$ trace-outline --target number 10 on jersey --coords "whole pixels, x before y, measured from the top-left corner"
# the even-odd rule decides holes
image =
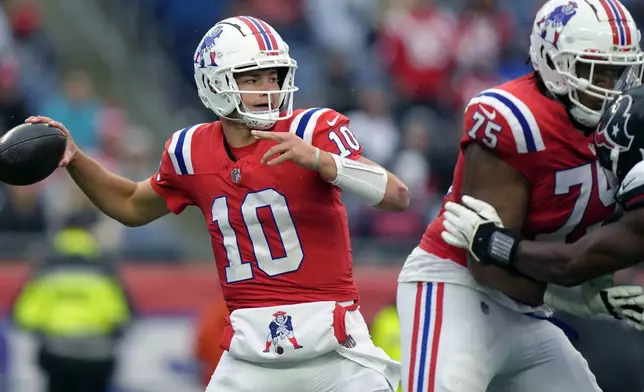
[[[228,196],[217,197],[213,202],[211,211],[213,224],[217,224],[222,237],[228,261],[228,265],[225,270],[227,283],[233,283],[253,279],[254,275],[253,267],[251,261],[242,261],[242,253],[240,249],[240,240],[250,241],[258,269],[271,277],[298,270],[303,260],[304,256],[300,240],[285,197],[274,189],[266,189],[261,191],[248,193],[241,204],[241,211],[236,211],[229,209]],[[269,208],[272,215],[284,250],[282,257],[274,257],[265,230],[264,226],[260,220],[258,212],[260,208]],[[246,233],[239,233],[232,227],[231,218],[232,213],[240,213],[248,234],[246,239]]]

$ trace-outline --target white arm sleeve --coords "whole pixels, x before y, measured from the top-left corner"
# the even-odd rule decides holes
[[[363,199],[371,205],[375,205],[381,202],[385,196],[388,179],[388,175],[385,169],[379,166],[369,165],[353,160],[342,157],[336,154],[331,154],[336,164],[337,176],[331,183]]]

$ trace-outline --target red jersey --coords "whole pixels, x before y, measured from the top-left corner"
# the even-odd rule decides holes
[[[485,91],[470,100],[465,112],[464,125],[465,130],[450,192],[445,196],[445,201],[460,201],[464,169],[463,151],[471,143],[477,143],[516,169],[528,180],[531,189],[530,204],[521,233],[524,238],[545,241],[561,241],[572,242],[584,235],[593,226],[598,225],[614,211],[614,181],[612,175],[600,167],[596,157],[592,135],[587,136],[575,127],[569,118],[564,106],[540,93],[535,76],[525,76]],[[446,244],[441,237],[444,219],[441,211],[438,218],[429,225],[422,238],[420,248],[441,258],[452,260],[466,266],[466,251]]]
[[[302,168],[290,161],[274,166],[261,165],[260,159],[276,142],[268,140],[260,140],[246,147],[230,149],[234,159],[226,151],[221,122],[196,125],[176,132],[166,145],[159,171],[150,181],[156,192],[165,199],[168,207],[176,215],[190,205],[198,206],[205,217],[224,297],[229,309],[264,307],[318,301],[358,301],[358,294],[353,277],[351,251],[346,210],[340,200],[340,189],[324,180],[318,172]],[[331,109],[314,108],[296,111],[289,120],[278,121],[271,132],[291,132],[322,150],[353,159],[361,157],[361,147],[348,128],[348,118]]]

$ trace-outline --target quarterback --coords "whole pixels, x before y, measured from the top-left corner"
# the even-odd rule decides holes
[[[289,56],[289,48],[276,31],[265,22],[247,15],[222,20],[207,31],[193,57],[197,91],[204,105],[217,115],[220,121],[192,125],[178,131],[167,141],[158,172],[139,184],[111,173],[78,149],[65,126],[47,117],[30,117],[27,122],[44,122],[63,130],[68,136],[68,147],[62,162],[76,183],[101,211],[128,226],[141,226],[171,212],[179,215],[188,205],[199,208],[205,218],[224,297],[231,314],[222,342],[225,352],[206,390],[216,392],[265,391],[345,391],[376,392],[396,390],[399,380],[399,365],[371,343],[367,326],[359,311],[359,298],[352,272],[352,263],[346,211],[340,200],[340,190],[351,192],[377,208],[403,211],[409,204],[408,188],[385,169],[361,156],[361,146],[349,129],[349,118],[327,107],[293,111],[296,62]]]
[[[464,132],[451,190],[445,198],[446,202],[460,202],[463,194],[485,201],[494,207],[506,227],[521,233],[524,238],[558,242],[574,241],[609,217],[615,209],[615,184],[611,175],[598,163],[593,142],[593,132],[610,101],[641,79],[643,61],[639,43],[639,33],[628,10],[618,0],[549,0],[538,11],[532,27],[529,56],[533,73],[482,92],[470,100],[464,114]],[[400,274],[397,301],[401,325],[403,387],[404,391],[472,392],[492,390],[523,391],[600,391],[586,362],[558,327],[544,319],[550,316],[552,308],[573,300],[545,294],[546,284],[495,266],[470,261],[466,250],[445,241],[441,234],[445,229],[445,213],[443,209],[438,218],[428,226],[418,247],[409,255]]]

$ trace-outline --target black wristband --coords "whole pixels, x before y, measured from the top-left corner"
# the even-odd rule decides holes
[[[479,259],[481,263],[494,265],[511,271],[515,271],[514,264],[514,260],[521,237],[510,230],[498,226],[493,222],[487,222],[479,225],[474,235],[471,247],[472,253]]]

